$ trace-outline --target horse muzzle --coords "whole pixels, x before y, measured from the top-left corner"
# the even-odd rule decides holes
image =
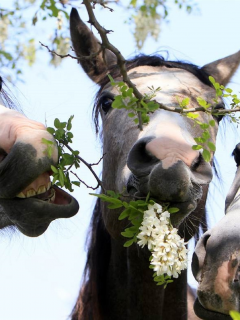
[[[199,241],[195,249],[192,262],[192,268],[193,274],[198,282],[199,286],[197,291],[198,299],[195,304],[195,312],[200,318],[208,320],[209,319],[230,320],[229,311],[234,310],[240,311],[240,275],[239,271],[240,267],[240,237],[239,230],[240,226],[239,215],[239,210],[232,210],[212,229],[206,232]]]
[[[151,197],[158,202],[170,202],[172,207],[176,207],[179,208],[179,212],[170,218],[174,226],[178,227],[179,225],[186,216],[196,208],[198,200],[202,198],[202,189],[201,185],[208,184],[212,178],[212,170],[210,165],[204,161],[200,153],[196,151],[195,156],[191,162],[186,164],[180,156],[176,155],[175,157],[176,161],[173,161],[171,165],[166,165],[165,159],[160,159],[150,152],[148,147],[150,143],[154,144],[157,139],[154,137],[146,137],[139,140],[132,148],[128,156],[127,164],[132,173],[128,182],[128,191],[136,196],[146,196],[150,193]]]

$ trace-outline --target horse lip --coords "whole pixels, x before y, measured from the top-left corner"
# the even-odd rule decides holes
[[[198,298],[195,300],[194,307],[194,311],[197,316],[202,319],[207,320],[213,320],[211,319],[218,320],[232,320],[232,318],[228,315],[217,312],[210,310],[204,308],[199,301]]]

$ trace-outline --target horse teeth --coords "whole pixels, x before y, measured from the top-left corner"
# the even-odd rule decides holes
[[[49,190],[51,187],[51,182],[49,182],[47,186],[47,190]]]
[[[26,198],[25,194],[22,192],[20,192],[20,193],[16,195],[16,197],[21,198]]]
[[[36,195],[36,191],[33,189],[29,189],[31,190],[27,190],[27,197],[32,197]]]
[[[50,199],[51,202],[54,202],[55,200],[55,191],[53,191],[53,194],[51,198]]]
[[[39,187],[37,193],[37,194],[41,194],[46,192],[47,190],[47,188],[43,185]]]
[[[56,194],[54,190],[53,196],[51,198],[51,202],[54,202],[56,197]]]

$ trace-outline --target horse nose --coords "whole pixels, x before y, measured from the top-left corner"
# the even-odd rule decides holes
[[[174,142],[171,138],[165,137],[157,137],[151,136],[149,137],[145,137],[137,141],[129,153],[127,163],[129,168],[135,176],[139,177],[148,175],[156,164],[160,162],[162,169],[167,171],[177,163],[184,165],[189,168],[192,173],[192,178],[196,183],[203,184],[209,183],[212,178],[212,170],[209,163],[205,162],[200,152],[192,149],[192,145],[182,139],[176,139]]]

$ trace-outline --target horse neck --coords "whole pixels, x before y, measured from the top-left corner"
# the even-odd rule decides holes
[[[85,277],[79,297],[72,314],[72,320],[113,320],[130,320],[170,320],[174,319],[183,320],[187,320],[187,276],[186,271],[182,272],[178,279],[174,279],[174,282],[169,284],[165,290],[162,286],[157,286],[153,279],[153,272],[149,267],[149,251],[141,249],[135,244],[128,248],[124,248],[122,242],[111,237],[106,230],[103,222],[100,201],[98,198],[94,211],[91,226],[91,236],[89,244],[88,256],[85,271]],[[203,198],[196,211],[193,214],[195,218],[194,228],[198,227],[204,213],[205,199],[205,193]],[[190,237],[189,231],[185,236]],[[187,230],[190,228],[185,226]]]
[[[127,249],[123,248],[122,244],[112,239],[111,242],[111,255],[106,282],[106,295],[103,320],[107,320],[113,319],[120,320],[126,319],[141,320],[171,320],[169,319],[187,320],[187,279],[186,272],[183,272],[179,278],[174,280],[174,282],[168,285],[166,289],[161,286],[157,286],[153,279],[153,272],[149,267],[149,254],[146,250],[138,249],[137,245],[133,245]]]

